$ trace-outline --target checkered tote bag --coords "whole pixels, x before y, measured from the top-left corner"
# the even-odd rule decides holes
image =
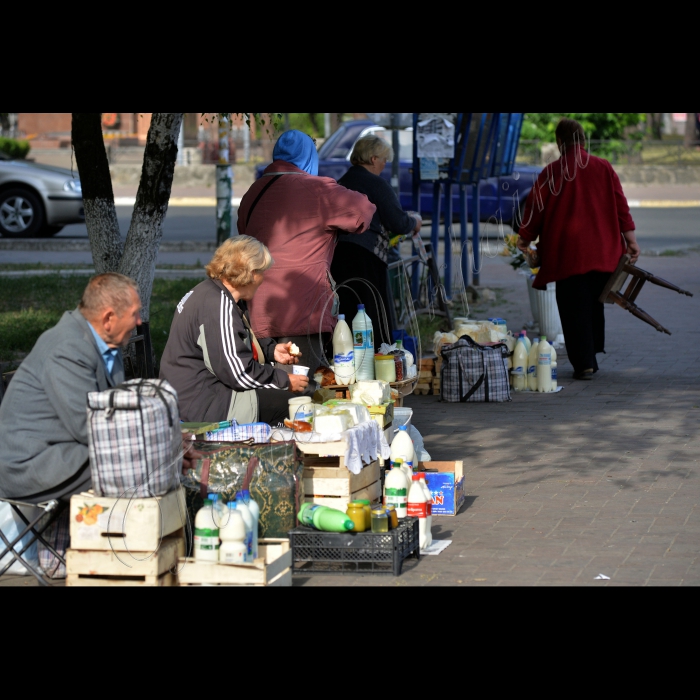
[[[147,379],[135,379],[105,391],[88,393],[88,442],[93,488],[96,495],[110,497],[148,498],[163,495],[178,487],[182,464],[182,442],[177,395],[172,386],[165,380]]]
[[[502,343],[491,345],[481,345],[465,334],[455,343],[443,346],[442,351],[443,364],[441,372],[441,400],[447,402],[500,402],[511,401],[507,364],[508,347]]]

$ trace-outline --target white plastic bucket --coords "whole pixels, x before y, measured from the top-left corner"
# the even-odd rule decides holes
[[[532,285],[534,277],[528,273],[526,276],[526,282],[528,290],[531,311],[535,324],[539,325],[539,299],[540,293],[538,290],[534,289]]]
[[[538,293],[539,309],[539,323],[540,335],[545,335],[549,340],[554,341],[563,332],[556,299],[556,282],[547,283],[547,289],[544,291],[533,290]]]

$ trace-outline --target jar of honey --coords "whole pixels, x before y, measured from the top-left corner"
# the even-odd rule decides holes
[[[388,516],[389,522],[389,529],[393,529],[399,526],[398,515],[395,506],[391,504],[384,506]]]
[[[360,499],[354,502],[360,503],[364,506],[366,522],[365,529],[367,531],[371,530],[371,507],[369,499]]]
[[[386,510],[382,507],[373,509],[372,512],[371,529],[373,533],[386,533],[389,531],[388,520],[388,516]]]
[[[366,518],[364,505],[357,501],[353,501],[348,504],[346,512],[347,516],[353,521],[354,525],[351,531],[354,532],[363,532],[367,529],[366,524]]]

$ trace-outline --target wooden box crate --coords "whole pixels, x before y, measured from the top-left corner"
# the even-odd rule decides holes
[[[180,488],[161,497],[142,499],[98,497],[92,491],[72,496],[70,506],[70,532],[71,548],[78,550],[109,550],[139,552],[153,552],[157,550],[163,537],[181,531],[186,523],[186,510],[184,490]]]
[[[185,539],[181,536],[171,536],[163,539],[156,551],[147,552],[129,552],[106,550],[86,550],[68,549],[66,553],[66,586],[76,587],[115,586],[133,586],[156,587],[177,585],[178,560],[185,555]]]
[[[348,503],[355,500],[367,499],[372,503],[378,502],[381,498],[380,468],[377,460],[365,466],[359,474],[353,474],[344,466],[339,466],[336,459],[319,457],[306,460],[303,474],[304,490],[304,501],[316,504],[323,505],[343,511],[347,509]]]
[[[288,539],[271,539],[259,539],[259,556],[253,563],[239,564],[221,564],[214,562],[202,562],[192,558],[180,558],[178,580],[180,586],[199,586],[204,585],[227,586],[291,586],[292,580],[291,568],[292,556]]]

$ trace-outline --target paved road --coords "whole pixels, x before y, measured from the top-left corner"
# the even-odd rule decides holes
[[[700,245],[700,207],[688,207],[670,208],[634,208],[632,212],[637,228],[637,235],[643,248],[660,252],[667,249],[681,249]],[[211,207],[178,207],[169,209],[164,225],[164,241],[209,241],[215,239],[215,209]],[[66,227],[56,236],[56,240],[67,238],[87,238],[87,231],[85,225],[72,225]],[[130,223],[131,207],[116,207],[122,235],[126,235]],[[494,226],[487,228],[482,223],[482,235],[498,236]],[[460,226],[456,225],[452,228],[458,236]],[[429,226],[425,226],[424,233],[429,237]],[[441,226],[441,238],[445,232]],[[506,231],[511,232],[509,226]]]

